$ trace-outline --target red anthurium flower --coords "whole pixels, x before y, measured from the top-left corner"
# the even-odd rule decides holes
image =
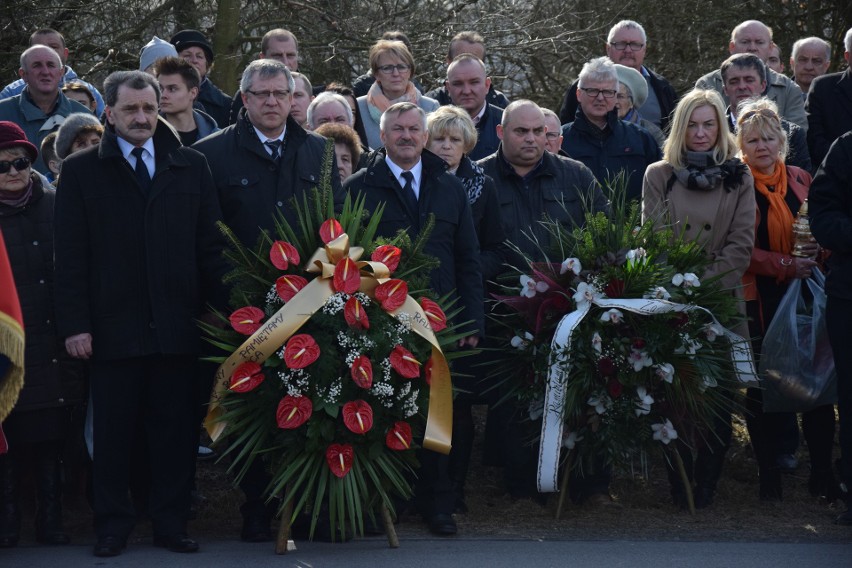
[[[234,392],[240,393],[244,393],[252,391],[264,381],[265,377],[259,364],[255,362],[245,362],[237,367],[232,374],[230,381],[229,389]]]
[[[305,334],[299,334],[291,337],[287,343],[284,352],[284,360],[288,368],[293,369],[300,369],[306,367],[316,361],[320,355],[320,348],[312,336]]]
[[[300,276],[287,274],[278,278],[275,285],[277,293],[284,302],[290,301],[298,292],[308,284],[308,281],[304,278]]]
[[[375,296],[385,311],[392,311],[398,308],[404,303],[408,293],[408,286],[403,280],[397,279],[391,279],[386,282],[381,284],[375,288]]]
[[[348,325],[354,329],[361,330],[369,329],[370,326],[368,317],[363,305],[361,303],[354,295],[347,300],[344,306],[344,316]]]
[[[299,253],[294,246],[287,242],[278,240],[273,243],[270,252],[270,260],[275,267],[281,270],[286,270],[290,264],[298,265],[300,261]]]
[[[303,396],[295,397],[287,394],[279,403],[276,414],[276,419],[278,427],[282,429],[295,429],[307,422],[312,414],[312,401],[307,397]]]
[[[357,292],[360,286],[360,272],[355,262],[351,258],[347,257],[336,263],[332,284],[335,291],[350,294]]]
[[[388,432],[386,436],[386,444],[391,450],[401,451],[410,449],[412,440],[412,434],[410,425],[403,421],[397,421]]]
[[[420,372],[420,362],[414,357],[412,353],[400,345],[396,345],[390,355],[390,362],[393,369],[403,377],[411,379],[419,377]]]
[[[390,245],[382,245],[375,250],[371,256],[371,260],[375,262],[380,262],[386,265],[389,271],[393,272],[397,269],[401,256],[401,250],[397,247]]]
[[[425,313],[434,332],[439,332],[447,327],[447,318],[440,306],[432,300],[423,296],[419,301],[419,302]]]
[[[319,232],[321,240],[326,244],[327,244],[341,235],[343,231],[341,224],[335,219],[331,218],[322,223]]]
[[[371,388],[373,379],[373,373],[371,361],[367,356],[361,355],[354,360],[350,370],[353,381],[360,387],[366,389]]]
[[[251,335],[261,327],[261,323],[266,314],[260,309],[255,307],[249,306],[235,310],[229,317],[231,325],[235,331],[245,335]]]
[[[369,404],[362,400],[356,400],[344,404],[342,408],[343,419],[346,427],[355,434],[364,434],[372,428],[373,424],[373,411]]]
[[[424,373],[425,381],[427,385],[431,386],[432,375],[433,365],[433,357],[430,357],[424,366]]]
[[[354,459],[354,451],[351,445],[347,444],[330,444],[326,451],[326,460],[329,467],[333,474],[339,478],[345,477],[353,465]]]

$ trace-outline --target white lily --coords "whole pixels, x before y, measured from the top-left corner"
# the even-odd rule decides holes
[[[592,339],[592,344],[593,348],[598,354],[602,354],[602,338],[598,332],[594,332]]]
[[[637,389],[638,404],[636,405],[635,412],[637,416],[650,414],[651,406],[654,402],[653,397],[648,394],[646,387],[640,385]]]
[[[570,270],[572,272],[576,275],[579,275],[582,270],[582,266],[580,260],[576,258],[572,257],[566,259],[562,262],[560,270],[560,274],[564,274]]]
[[[653,361],[646,352],[632,348],[631,352],[628,356],[628,361],[632,364],[634,371],[639,372],[644,368],[653,365]]]
[[[600,318],[602,322],[608,322],[616,324],[620,323],[623,319],[623,314],[619,309],[611,308],[602,314]]]
[[[653,439],[658,440],[667,445],[671,440],[677,439],[678,435],[670,420],[666,419],[664,423],[651,424],[651,427],[653,431]]]
[[[532,298],[538,293],[546,291],[549,287],[547,283],[540,281],[536,281],[532,278],[526,275],[521,275],[520,278],[521,290],[520,295],[525,297]]]
[[[656,375],[666,382],[670,384],[673,382],[674,372],[674,368],[671,364],[667,363],[663,363],[655,366],[656,371]]]
[[[533,339],[533,335],[528,332],[524,332],[522,337],[516,334],[510,341],[510,345],[517,349],[523,350],[527,348]]]
[[[671,297],[670,293],[663,287],[659,286],[650,290],[643,295],[643,298],[650,299],[665,300],[669,300]]]
[[[573,296],[574,301],[579,305],[592,302],[595,299],[600,297],[600,292],[593,286],[582,281],[577,287],[575,294]]]

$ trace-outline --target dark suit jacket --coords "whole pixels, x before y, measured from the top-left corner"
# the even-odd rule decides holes
[[[848,69],[843,72],[824,75],[815,79],[811,84],[805,104],[809,126],[807,135],[810,155],[816,169],[825,157],[832,142],[845,133],[852,130],[852,72]]]
[[[470,159],[476,161],[492,154],[496,151],[499,145],[500,141],[497,135],[496,126],[501,123],[503,113],[503,109],[499,107],[489,103],[486,110],[481,119],[476,125],[478,136],[477,143],[473,150],[469,154]]]

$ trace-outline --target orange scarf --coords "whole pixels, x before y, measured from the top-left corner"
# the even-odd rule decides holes
[[[789,255],[793,247],[792,226],[794,222],[794,217],[785,199],[788,186],[787,181],[787,174],[785,164],[781,161],[777,161],[772,174],[765,174],[751,167],[755,189],[767,198],[769,205],[767,217],[770,250]],[[768,188],[774,187],[774,191]]]

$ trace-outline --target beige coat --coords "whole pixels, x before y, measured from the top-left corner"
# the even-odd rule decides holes
[[[714,260],[705,273],[704,279],[724,272],[721,282],[725,288],[735,289],[738,297],[742,298],[741,281],[744,273],[749,267],[754,240],[755,204],[753,178],[747,169],[741,185],[729,193],[722,186],[709,192],[689,190],[676,179],[670,192],[666,193],[668,183],[672,175],[672,168],[666,161],[659,161],[649,166],[646,171],[643,184],[642,207],[643,221],[649,218],[656,218],[673,227],[675,235],[701,242],[710,258]]]

